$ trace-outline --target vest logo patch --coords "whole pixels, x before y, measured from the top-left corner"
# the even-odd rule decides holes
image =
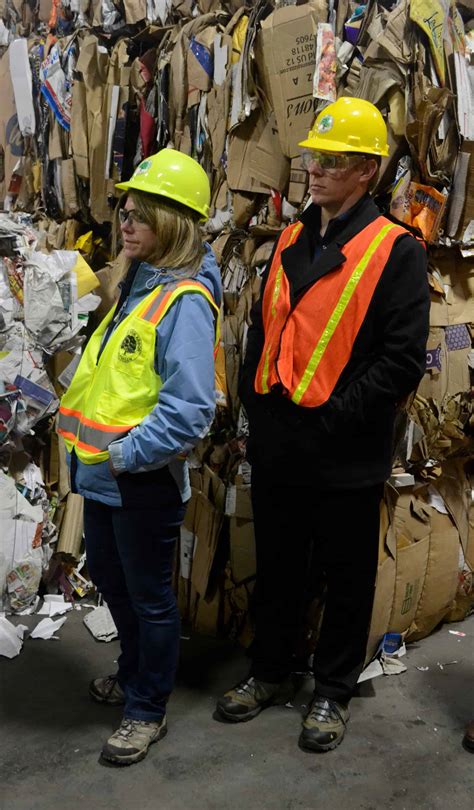
[[[118,352],[118,359],[125,363],[133,362],[139,357],[142,351],[142,340],[139,335],[135,330],[131,329],[123,339]]]

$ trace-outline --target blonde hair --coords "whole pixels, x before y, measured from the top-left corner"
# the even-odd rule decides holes
[[[151,229],[157,237],[155,251],[145,261],[160,267],[172,268],[176,270],[186,270],[186,276],[194,275],[199,271],[205,251],[198,213],[178,204],[168,202],[165,198],[149,194],[130,191],[121,196],[114,213],[112,235],[112,248],[114,256],[118,255],[121,238],[121,233],[119,219],[119,211],[129,195],[135,204],[135,208],[140,217]]]

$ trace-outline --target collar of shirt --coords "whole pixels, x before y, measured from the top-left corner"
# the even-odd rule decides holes
[[[347,241],[346,234],[346,226],[352,224],[357,217],[359,210],[366,206],[368,202],[372,202],[370,194],[366,193],[352,206],[341,214],[330,220],[323,237],[320,232],[321,224],[321,208],[315,204],[311,204],[300,216],[300,220],[307,229],[308,235],[312,245],[314,253],[318,253],[329,243],[334,241],[341,246]]]

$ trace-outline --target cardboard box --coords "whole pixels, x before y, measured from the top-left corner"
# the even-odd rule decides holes
[[[459,552],[460,547],[459,534],[450,516],[440,513],[433,508],[431,519],[431,533],[429,547],[429,553],[424,583],[414,619],[406,637],[407,642],[418,640],[432,632],[452,608],[456,594],[458,582]]]
[[[297,6],[286,6],[279,8],[262,21],[260,30],[256,39],[256,53],[261,85],[275,113],[282,153],[291,159],[300,153],[299,141],[305,139],[315,117],[317,101],[313,96],[313,79],[316,56],[316,45],[315,38],[319,22],[327,22],[327,3],[323,0],[318,2],[308,3]]]

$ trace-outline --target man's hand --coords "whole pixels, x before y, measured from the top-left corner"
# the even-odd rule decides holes
[[[108,463],[111,474],[114,478],[117,478],[120,473],[116,471],[114,467],[111,459],[109,455]]]

